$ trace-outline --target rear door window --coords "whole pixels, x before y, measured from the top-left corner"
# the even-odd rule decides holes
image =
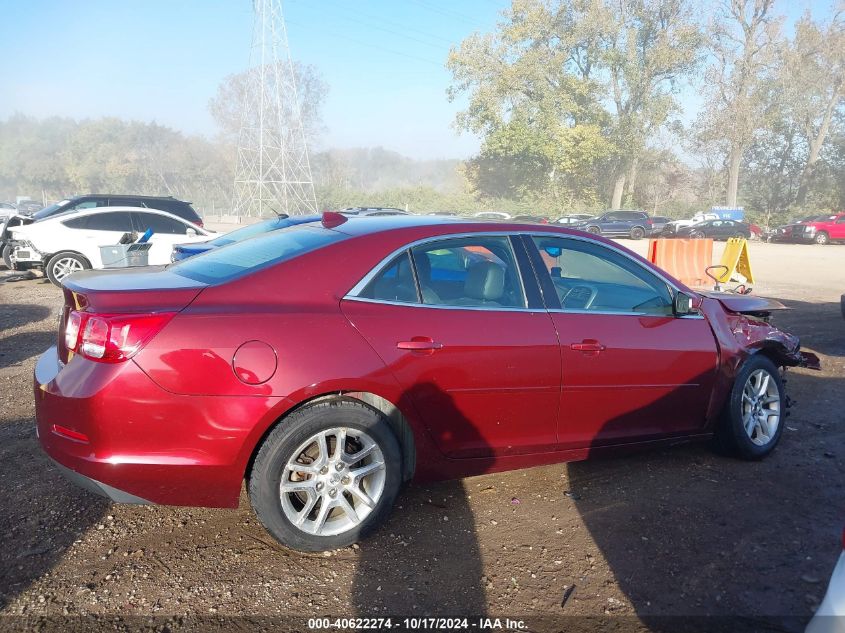
[[[86,229],[93,230],[123,232],[128,232],[133,231],[131,214],[123,212],[106,212],[87,216]]]
[[[358,296],[369,299],[380,301],[406,303],[419,303],[419,298],[412,261],[409,252],[405,251],[382,269],[370,283],[365,286]]]
[[[415,247],[411,251],[423,304],[433,305],[497,308],[525,308],[526,301],[515,256],[509,238],[502,236],[480,236],[440,240]]]
[[[166,234],[185,235],[187,231],[187,225],[173,218],[153,213],[133,213],[137,227],[136,230],[140,233],[145,233],[148,229],[152,229],[155,234]]]

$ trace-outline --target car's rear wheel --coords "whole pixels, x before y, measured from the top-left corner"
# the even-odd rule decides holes
[[[705,234],[701,232],[697,231],[691,231],[690,234],[690,238],[695,239],[703,239],[705,236]]]
[[[398,442],[387,421],[379,412],[358,401],[333,401],[314,404],[295,412],[285,419],[270,433],[261,446],[253,464],[248,487],[252,506],[264,527],[282,544],[301,551],[322,551],[351,545],[378,526],[389,514],[401,483],[402,457]]]
[[[93,268],[87,258],[77,253],[66,251],[55,254],[47,263],[45,272],[49,280],[55,285],[60,286],[63,279],[72,273]]]
[[[815,243],[821,245],[825,245],[829,244],[830,240],[829,235],[825,232],[818,232],[814,239]]]
[[[630,237],[635,240],[643,239],[645,233],[644,229],[640,227],[633,227],[630,233]]]
[[[770,359],[759,354],[748,358],[736,378],[731,393],[723,411],[717,431],[717,438],[719,445],[730,453],[741,458],[750,460],[763,458],[775,448],[781,437],[784,422],[786,398],[782,380],[778,369]]]
[[[6,267],[10,270],[12,269],[11,254],[11,244],[4,244],[2,248],[2,259]]]

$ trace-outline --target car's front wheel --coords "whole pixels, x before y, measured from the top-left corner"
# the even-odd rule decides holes
[[[775,448],[781,437],[784,422],[786,398],[783,383],[778,369],[770,359],[759,354],[749,358],[742,367],[736,378],[729,398],[724,407],[717,432],[717,439],[720,446],[738,457],[751,460],[765,457]]]
[[[12,270],[11,253],[12,249],[10,244],[4,244],[2,247],[2,253],[0,253],[2,257],[3,262],[7,268],[7,269]]]
[[[66,251],[55,254],[49,261],[45,268],[45,272],[49,280],[55,285],[60,286],[63,279],[72,273],[83,270],[91,269],[92,267],[88,259],[77,253]]]
[[[590,233],[595,235],[599,235],[601,233],[601,229],[597,226],[588,226],[586,230]]]
[[[301,551],[319,551],[340,548],[355,543],[380,524],[390,512],[402,480],[402,457],[398,442],[387,421],[379,412],[358,401],[330,401],[305,407],[281,421],[263,442],[253,464],[248,487],[252,506],[264,527],[282,544]]]

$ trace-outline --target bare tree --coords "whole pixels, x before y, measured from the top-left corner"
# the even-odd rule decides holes
[[[753,141],[755,132],[759,127],[765,104],[761,89],[765,84],[767,72],[775,62],[777,45],[779,40],[779,21],[773,19],[770,13],[774,0],[722,0],[709,27],[713,61],[706,74],[705,92],[707,100],[697,120],[697,130],[703,141],[716,141],[721,145],[728,173],[726,202],[728,206],[736,206],[740,167],[745,152]]]

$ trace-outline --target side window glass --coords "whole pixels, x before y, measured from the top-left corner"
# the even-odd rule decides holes
[[[575,311],[635,313],[667,316],[673,314],[672,295],[666,283],[637,263],[612,250],[594,243],[563,238],[534,236],[534,240],[564,311]]]
[[[61,223],[66,227],[74,229],[86,229],[88,221],[88,216],[70,219]]]
[[[836,220],[836,224],[845,224],[845,216],[841,216]]]
[[[95,208],[99,206],[104,206],[96,201],[88,200],[70,206],[65,209],[65,211],[70,210],[81,210],[86,209]]]
[[[378,274],[361,292],[358,296],[365,298],[384,301],[407,303],[419,303],[419,299],[409,252],[405,251],[386,266]]]
[[[112,213],[101,213],[87,216],[87,223],[86,228],[90,230],[112,231],[119,232],[130,232],[132,229],[131,217],[129,213],[110,212]]]
[[[521,308],[527,305],[515,257],[509,239],[503,236],[479,236],[451,239],[425,244],[411,250],[423,304],[462,307],[484,307],[495,309],[500,307]]]
[[[135,215],[139,224],[137,230],[141,233],[145,233],[148,229],[152,229],[154,233],[163,234],[172,234],[185,235],[188,227],[183,223],[168,217],[151,213],[139,213]]]

